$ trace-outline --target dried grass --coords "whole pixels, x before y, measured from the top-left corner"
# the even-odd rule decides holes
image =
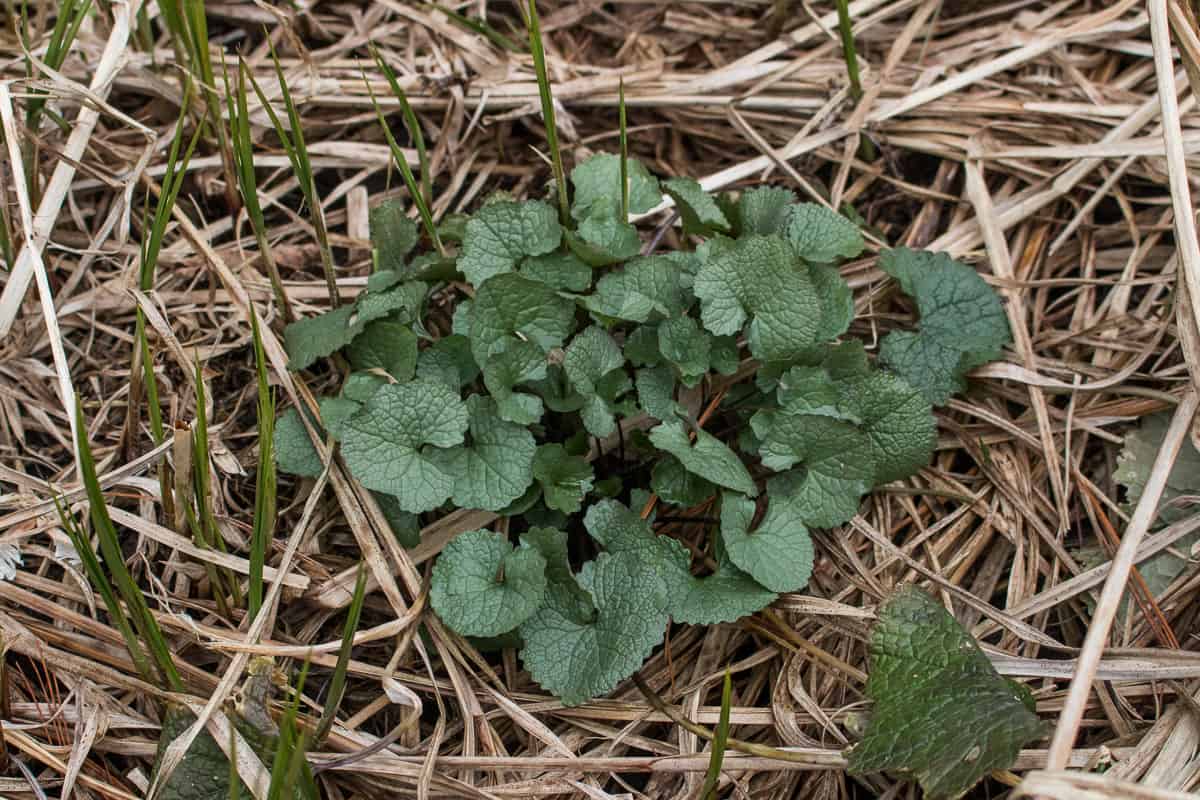
[[[639,674],[674,710],[707,727],[716,724],[723,670],[733,671],[732,736],[790,750],[788,762],[729,752],[721,790],[725,796],[762,798],[907,797],[909,788],[882,777],[849,780],[841,753],[864,709],[865,638],[875,605],[896,584],[918,580],[933,588],[980,639],[1002,673],[1026,679],[1054,732],[977,795],[996,797],[1025,776],[1019,796],[1176,798],[1200,782],[1198,568],[1109,630],[1122,589],[1136,584],[1135,559],[1168,547],[1200,525],[1200,516],[1146,535],[1155,493],[1128,518],[1112,475],[1121,437],[1145,414],[1173,411],[1177,424],[1154,469],[1164,477],[1190,428],[1200,367],[1200,255],[1191,208],[1190,168],[1200,165],[1200,120],[1190,88],[1200,50],[1194,15],[1183,1],[858,0],[850,5],[864,71],[862,100],[849,101],[832,3],[777,0],[540,3],[567,164],[596,149],[616,149],[617,83],[625,82],[632,151],[658,173],[697,176],[710,190],[778,182],[817,202],[854,205],[881,241],[946,250],[977,265],[1005,296],[1017,343],[1004,361],[978,371],[973,392],[941,411],[936,461],[907,485],[877,492],[850,526],[821,535],[810,593],[782,598],[773,611],[737,625],[678,629]],[[533,685],[513,657],[483,659],[426,613],[423,568],[457,532],[491,523],[492,515],[464,511],[430,523],[419,549],[400,550],[373,503],[335,463],[317,484],[282,480],[267,607],[252,627],[220,616],[207,590],[206,561],[244,575],[256,460],[251,307],[262,317],[272,378],[287,402],[311,405],[322,383],[287,372],[271,287],[246,215],[229,213],[221,155],[207,142],[193,162],[150,296],[135,293],[141,195],[159,179],[182,92],[167,39],[150,52],[128,46],[139,1],[88,22],[61,70],[26,79],[20,46],[6,27],[0,105],[6,143],[3,207],[21,255],[0,283],[0,543],[19,546],[23,561],[12,581],[0,582],[0,632],[6,649],[0,794],[16,797],[73,786],[77,796],[142,797],[157,736],[149,695],[78,569],[65,559],[49,486],[79,503],[70,404],[81,397],[113,518],[127,530],[130,565],[156,603],[188,684],[217,722],[250,654],[312,659],[306,710],[317,716],[360,557],[373,570],[341,720],[313,762],[329,797],[684,797],[699,790],[708,761],[705,742],[654,710],[632,686],[580,708],[563,708]],[[437,215],[474,207],[489,191],[540,192],[549,179],[532,64],[427,6],[382,0],[293,7],[244,2],[208,3],[210,31],[228,58],[240,49],[269,98],[280,94],[263,35],[271,36],[301,112],[344,298],[360,292],[369,263],[365,202],[400,193],[363,78],[381,99],[391,96],[366,47],[372,40],[396,71],[430,140]],[[161,508],[154,468],[171,450],[126,425],[134,311],[140,302],[150,324],[164,408],[176,426],[195,420],[192,366],[198,356],[208,385],[216,514],[231,554],[202,550],[178,534]],[[297,313],[323,310],[329,299],[314,233],[269,120],[248,98],[272,252]],[[868,341],[906,314],[870,256],[845,267]],[[72,127],[23,130],[20,108],[32,88],[44,89]],[[459,3],[502,30],[519,23],[511,4]],[[23,188],[17,151],[36,146],[37,203]],[[1108,541],[1112,561],[1085,570],[1076,548]],[[881,154],[870,164],[858,157],[865,136]],[[45,23],[45,2],[29,18]]]

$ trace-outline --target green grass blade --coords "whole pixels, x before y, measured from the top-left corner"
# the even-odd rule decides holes
[[[80,476],[88,497],[93,527],[99,542],[101,555],[112,581],[125,604],[130,618],[145,644],[167,688],[172,691],[182,691],[183,684],[161,631],[146,602],[144,595],[134,581],[124,562],[118,535],[107,510],[87,437],[87,427],[81,404],[76,400],[76,445],[79,457]]]
[[[315,181],[298,112],[272,41],[268,36],[268,45],[291,130],[291,136],[285,136],[278,117],[270,110],[271,119],[287,150],[309,210],[310,218],[317,240],[332,305],[337,306],[340,302],[332,254],[323,212],[317,193]],[[265,107],[270,105],[256,85],[256,90]]]
[[[418,119],[409,101],[394,72],[372,42],[370,47],[372,54],[385,77],[394,95],[400,103],[404,120],[418,154],[422,202],[431,209],[433,203],[432,184],[428,154],[422,130]]]
[[[300,785],[300,795],[305,798],[316,797],[314,782],[305,757],[308,743],[308,737],[301,733],[297,722],[301,698],[309,667],[309,661],[305,660],[298,678],[292,699],[279,724],[279,734],[271,769],[271,777],[267,796],[267,800],[280,800],[297,796],[296,785]]]
[[[521,47],[519,43],[502,33],[482,19],[470,18],[450,8],[431,2],[428,7],[435,9],[444,14],[454,22],[468,30],[484,37],[497,46],[509,52],[516,53],[521,52]]]
[[[178,0],[158,0],[160,16],[167,30],[171,37],[174,48],[182,55],[188,54],[190,49],[186,44],[187,34]]]
[[[157,684],[157,676],[153,666],[117,597],[115,592],[87,537],[74,517],[56,494],[53,499],[62,525],[78,555],[88,579],[100,594],[111,621],[120,633],[136,669],[143,680],[152,684]]]
[[[333,726],[345,689],[347,672],[353,645],[353,640],[358,628],[365,597],[366,575],[365,565],[360,562],[354,592],[345,623],[338,657],[332,677],[323,713],[312,740],[319,746]]]
[[[55,24],[51,32],[42,60],[50,68],[57,71],[62,67],[80,28],[92,6],[92,0],[63,0],[57,9]],[[33,132],[38,131],[49,93],[36,89],[30,89],[31,96],[26,105],[26,127]],[[36,189],[37,174],[33,162],[36,157],[37,145],[31,142],[26,145],[24,155],[29,194],[37,201],[38,193]],[[32,77],[34,70],[32,63],[27,60],[27,74]],[[26,47],[30,44],[26,38]]]
[[[238,800],[241,796],[241,781],[237,766],[237,740],[236,729],[230,725],[229,748],[229,775],[228,780],[229,790],[227,796],[228,800]]]
[[[184,146],[184,122],[186,118],[186,111],[190,98],[190,90],[185,90],[176,132],[167,156],[166,169],[161,185],[149,234],[143,241],[139,274],[139,288],[143,291],[152,291],[154,282],[154,276],[163,239],[175,205],[186,175],[187,168],[199,142],[201,130],[197,128]]]
[[[54,28],[51,33],[42,61],[55,70],[60,70],[66,58],[81,26],[92,6],[91,0],[64,0],[59,7]],[[33,123],[32,129],[36,131],[36,123],[46,103],[46,93],[37,91],[37,99],[31,100],[27,108],[27,121]]]
[[[247,98],[248,87],[247,82],[248,68],[243,59],[239,59],[237,89],[236,93],[231,91],[227,69],[223,73],[231,131],[231,147],[240,194],[252,226],[261,257],[265,263],[274,294],[285,322],[290,323],[296,318],[283,285],[277,264],[272,254],[263,211],[258,198]]]
[[[205,107],[207,122],[217,142],[226,181],[225,194],[231,209],[236,208],[235,178],[231,147],[225,126],[221,116],[221,105],[216,92],[216,84],[211,53],[205,0],[181,0],[185,28],[190,49],[190,59],[193,72],[197,72]]]
[[[445,255],[444,247],[429,206],[424,202],[422,191],[402,151],[393,135],[371,86],[364,72],[363,79],[371,98],[379,122],[389,146],[393,159],[400,171],[407,187],[417,206],[422,225],[439,254]]]
[[[548,74],[536,0],[528,0],[528,27],[530,46],[536,72],[544,123],[546,128],[547,145],[550,152],[554,176],[556,183],[561,222],[566,226],[570,221],[569,200],[567,192],[566,177],[559,145],[552,91]]]
[[[716,800],[723,760],[729,736],[732,686],[730,674],[727,669],[724,677],[721,706],[719,716],[718,724],[714,732],[709,764],[704,783],[699,796],[703,800]]]
[[[0,255],[3,259],[5,271],[11,270],[14,262],[14,254],[12,246],[13,237],[12,233],[10,216],[7,207],[7,203],[0,203]]]
[[[264,596],[263,573],[269,544],[273,538],[276,512],[276,494],[277,480],[273,448],[275,409],[274,397],[268,382],[267,363],[256,312],[251,310],[251,320],[257,371],[258,386],[259,460],[256,475],[255,510],[251,542],[247,610],[251,622],[255,619],[262,606]]]
[[[210,449],[208,434],[207,402],[201,366],[198,360],[195,367],[196,401],[196,424],[193,430],[193,472],[195,500],[199,517],[200,545],[222,552],[227,552],[223,538],[218,529],[213,512]],[[226,595],[231,595],[235,606],[241,606],[241,593],[238,581],[228,568],[214,569],[209,573],[217,577],[213,586],[214,596],[222,613],[227,615]]]
[[[620,156],[621,206],[621,220],[628,222],[630,194],[628,171],[628,154],[627,121],[623,78],[619,82],[619,132]]]
[[[166,169],[156,202],[153,219],[149,218],[150,190],[145,197],[142,221],[142,243],[139,254],[139,289],[146,294],[153,290],[159,252],[191,159],[199,140],[199,128],[185,144],[185,124],[190,91],[186,88],[175,134],[167,154]],[[140,305],[135,309],[135,350],[131,367],[129,417],[127,424],[127,441],[132,442],[139,411],[137,400],[145,388],[152,437],[156,446],[164,444],[165,433],[156,375],[153,368],[153,357],[148,340],[145,315]],[[170,466],[164,459],[157,467],[164,512],[169,520],[175,515]],[[141,374],[136,368],[140,360]]]
[[[852,25],[848,6],[849,0],[836,0],[838,19],[838,26],[850,87],[851,97],[856,101],[861,98],[862,92],[857,54]]]

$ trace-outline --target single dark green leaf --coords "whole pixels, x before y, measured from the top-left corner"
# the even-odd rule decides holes
[[[292,407],[282,412],[275,422],[273,437],[273,449],[278,469],[283,472],[303,477],[317,477],[323,471],[324,466],[303,424],[296,408]]]
[[[362,330],[366,324],[356,319],[355,305],[344,305],[325,313],[291,322],[284,330],[284,345],[289,357],[288,368],[294,371],[306,369],[320,359],[331,355],[350,343]]]
[[[534,437],[525,427],[500,419],[495,401],[480,395],[472,395],[466,402],[469,418],[469,442],[462,446],[428,452],[427,459],[444,473],[453,476],[453,502],[457,507],[498,511],[523,495],[533,482],[532,465],[536,449]]]
[[[675,400],[676,379],[673,370],[666,365],[637,370],[635,380],[639,406],[649,415],[661,421],[673,420],[683,409]]]
[[[842,406],[851,409],[860,421],[860,428],[869,438],[875,470],[873,482],[877,485],[909,477],[929,464],[936,441],[936,422],[929,401],[901,377],[889,372],[873,370],[864,375],[846,378],[837,382]]]
[[[339,399],[345,399],[360,404],[368,401],[380,387],[389,383],[386,377],[374,373],[362,372],[352,372],[346,379],[342,387]],[[324,410],[322,414],[324,419]]]
[[[659,349],[665,359],[673,364],[685,386],[693,386],[708,373],[711,365],[713,338],[699,326],[695,320],[687,315],[664,320],[658,327],[659,337]]]
[[[397,499],[391,495],[376,492],[372,493],[398,542],[405,548],[414,548],[420,543],[420,524],[417,515],[402,510]]]
[[[542,488],[545,503],[549,508],[559,510],[569,514],[579,512],[583,499],[593,486],[593,473],[591,465],[582,457],[569,455],[561,444],[551,443],[537,448],[532,467],[533,475]]]
[[[338,440],[343,436],[345,422],[358,411],[366,400],[360,401],[345,397],[328,397],[319,399],[319,408],[323,424],[331,436]],[[372,392],[367,398],[374,396]]]
[[[622,349],[625,356],[635,367],[652,367],[662,364],[663,357],[659,349],[658,326],[653,324],[646,324],[638,326],[626,336]]]
[[[785,235],[795,248],[798,255],[810,263],[819,264],[829,264],[839,260],[857,257],[865,247],[865,241],[857,226],[848,219],[826,207],[815,203],[801,203],[792,207],[788,216]]]
[[[862,498],[872,487],[876,470],[870,438],[851,423],[828,416],[810,414],[784,407],[781,411],[759,411],[750,420],[754,431],[762,439],[761,453],[764,466],[776,471],[786,470],[797,464],[803,464],[795,490],[804,521],[809,525],[826,528],[842,524],[856,513]]]
[[[412,324],[419,320],[423,303],[429,288],[426,284],[416,281],[406,281],[380,292],[366,291],[358,297],[354,305],[354,326],[359,330],[372,321],[389,317],[400,324]]]
[[[598,153],[572,169],[571,180],[574,190],[571,214],[577,220],[582,220],[589,216],[597,203],[606,203],[615,208],[619,208],[622,195],[620,157],[609,153]],[[645,213],[658,205],[661,199],[658,182],[638,160],[630,158],[627,162],[629,189],[629,213],[634,214]]]
[[[537,550],[545,560],[546,594],[554,596],[545,600],[574,622],[585,625],[592,617],[594,610],[590,597],[579,585],[571,568],[568,553],[568,536],[559,526],[532,524],[520,537],[522,544]]]
[[[827,416],[857,424],[861,419],[850,410],[855,406],[849,405],[825,368],[813,366],[795,366],[780,375],[776,385],[776,394],[781,405],[791,413]]]
[[[756,510],[756,502],[740,494],[724,492],[721,511],[721,534],[727,554],[734,564],[767,589],[777,592],[789,592],[802,590],[811,576],[814,555],[812,542],[804,521],[802,498],[789,487],[786,481],[775,478],[768,483],[768,506],[766,514],[756,529],[750,529]]]
[[[514,630],[533,615],[542,602],[546,586],[546,562],[537,549],[530,547],[514,548],[502,534],[475,529],[458,535],[444,549],[433,569],[430,584],[430,601],[436,612],[449,627],[462,635],[495,636]]]
[[[735,335],[749,321],[747,338],[751,354],[763,361],[789,361],[801,356],[817,342],[822,313],[820,298],[811,280],[808,267],[798,260],[790,244],[778,237],[751,236],[740,239],[731,247],[707,261],[696,275],[694,290],[701,302],[701,316],[706,328],[716,335]]]
[[[200,800],[204,798],[220,798],[226,800],[231,796],[229,761],[221,747],[206,729],[199,732],[178,764],[161,786],[157,795],[164,800]],[[157,777],[159,765],[169,744],[179,737],[197,720],[188,709],[171,705],[164,716],[159,740],[157,756],[152,778]],[[243,786],[239,786],[232,796],[240,800],[253,800],[253,795]]]
[[[417,337],[407,325],[386,318],[371,322],[350,344],[346,354],[354,368],[358,370],[378,369],[388,373],[398,382],[405,382],[412,379],[416,365],[418,344]]]
[[[779,596],[761,585],[750,576],[738,569],[728,558],[723,557],[719,560],[716,572],[704,577],[689,577],[685,593],[671,604],[671,616],[676,622],[695,625],[710,625],[732,622],[755,613],[771,604]]]
[[[828,341],[836,338],[847,332],[855,314],[853,296],[849,286],[835,267],[813,263],[808,270],[815,290],[821,301],[821,317],[817,335],[818,341]]]
[[[420,379],[444,383],[455,392],[474,381],[481,372],[472,355],[469,338],[461,335],[452,334],[437,340],[418,354],[416,369],[416,376]]]
[[[695,506],[716,494],[717,488],[714,484],[687,470],[677,458],[666,454],[656,462],[651,472],[651,490],[665,502],[687,508]]]
[[[545,353],[561,345],[574,329],[575,306],[572,301],[561,297],[546,285],[515,274],[503,274],[489,280],[479,288],[470,309],[469,336],[476,363],[486,365],[491,356],[504,350],[515,340],[526,340],[537,344]]]
[[[530,425],[541,419],[544,411],[542,400],[536,395],[515,390],[518,385],[545,379],[547,375],[547,359],[540,347],[532,342],[513,339],[507,349],[493,355],[485,364],[483,371],[483,381],[497,404],[499,414],[502,419],[522,425]]]
[[[655,534],[649,522],[638,513],[616,500],[606,499],[593,504],[585,515],[584,524],[589,534],[609,553],[637,555],[642,568],[653,572],[668,599],[680,595],[689,574],[690,555],[680,542],[670,537]]]
[[[572,389],[566,377],[565,372],[561,365],[551,364],[547,367],[545,379],[534,381],[530,384],[543,400],[547,408],[556,413],[569,413],[579,411],[586,403],[584,396]]]
[[[714,231],[728,233],[730,229],[729,222],[715,200],[692,178],[673,178],[663,182],[662,189],[674,200],[682,220],[684,233],[691,235],[706,235]]]
[[[880,352],[882,360],[935,405],[944,405],[952,395],[966,390],[965,376],[968,371],[1000,357],[1003,347],[1012,341],[1006,314],[997,294],[975,271],[943,254],[897,248],[882,253],[879,265],[882,270],[897,279],[903,291],[915,299],[920,313],[919,331],[893,331],[883,339]]]
[[[566,348],[563,360],[563,368],[570,383],[585,400],[581,411],[586,428],[593,435],[604,438],[615,430],[615,419],[611,405],[615,386],[607,391],[602,381],[613,372],[622,368],[624,361],[620,348],[608,333],[595,325],[579,333]]]
[[[413,381],[408,383],[387,385],[379,389],[358,413],[346,420],[342,438],[342,455],[352,474],[367,488],[396,496],[401,509],[413,513],[421,513],[434,509],[449,498],[455,486],[455,477],[438,466],[429,456],[437,449],[454,447],[462,443],[468,424],[467,408],[457,394],[442,383]]]
[[[1043,734],[1043,726],[1033,708],[1033,699],[1026,687],[1000,677],[976,642],[942,606],[911,585],[901,589],[879,608],[879,619],[871,637],[871,670],[865,690],[874,704],[863,739],[847,752],[851,774],[897,771],[916,777],[930,800],[944,800],[961,797],[989,772],[1011,768],[1023,744]]]
[[[568,243],[574,254],[585,262],[595,267],[619,263],[638,255],[641,245],[637,230],[634,226],[617,218],[619,211],[607,201],[598,201],[592,205],[590,213],[579,223],[577,240],[569,236]]]
[[[512,271],[525,256],[539,256],[557,249],[563,234],[553,207],[540,201],[513,202],[501,201],[486,204],[467,223],[458,266],[469,282],[478,287],[491,277]]]
[[[417,223],[406,215],[405,203],[398,199],[391,199],[370,210],[369,217],[369,225],[372,244],[377,253],[377,262],[379,270],[392,270],[402,274],[405,269],[405,261],[420,239]]]
[[[777,187],[763,186],[744,192],[737,205],[738,236],[783,234],[796,198],[791,191]]]
[[[521,626],[520,633],[525,644],[520,654],[524,664],[538,684],[560,697],[564,705],[574,706],[609,692],[638,668],[662,640],[669,618],[666,610],[667,592],[652,570],[646,569],[636,553],[603,553],[585,566],[576,580],[590,598],[595,611],[587,621],[578,620],[576,606],[564,604],[556,593],[547,593],[547,602]]]
[[[651,256],[635,259],[600,278],[592,295],[581,298],[581,302],[590,311],[617,319],[644,323],[654,317],[677,316],[685,311],[687,302],[680,281],[680,273],[676,264],[664,257]]]
[[[519,273],[528,278],[542,283],[553,289],[574,292],[585,292],[591,285],[593,274],[592,267],[571,253],[552,252],[547,254],[525,259],[519,269]]]
[[[674,420],[663,422],[649,432],[650,440],[656,447],[678,458],[687,470],[715,484],[752,496],[757,495],[758,490],[748,470],[735,453],[717,438],[702,430],[697,430],[695,442],[691,442],[683,422]]]

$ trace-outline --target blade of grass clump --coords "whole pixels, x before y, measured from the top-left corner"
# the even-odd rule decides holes
[[[298,723],[299,706],[310,662],[306,659],[301,669],[291,702],[279,724],[279,733],[271,769],[271,779],[268,789],[267,800],[279,800],[299,796],[306,799],[317,797],[315,782],[306,758],[309,739],[306,733],[300,731]]]
[[[150,611],[143,594],[125,565],[118,535],[107,510],[87,436],[87,425],[80,402],[76,399],[76,447],[78,455],[80,476],[88,498],[93,527],[99,543],[101,556],[109,575],[126,607],[128,615],[145,645],[167,688],[172,691],[183,691],[183,684],[160,628]],[[91,549],[85,541],[83,549]]]
[[[247,604],[249,622],[253,622],[262,606],[264,596],[263,573],[268,548],[274,534],[277,478],[273,449],[275,410],[274,396],[268,382],[266,357],[262,342],[257,313],[252,309],[250,314],[257,370],[259,462],[257,466],[254,520],[250,546],[248,595]]]
[[[699,795],[702,800],[716,800],[723,760],[729,736],[731,703],[731,677],[728,669],[724,676],[721,705],[718,722],[713,738],[709,764],[704,783]]]
[[[546,128],[547,145],[550,152],[557,191],[561,222],[566,226],[570,221],[569,203],[565,173],[559,145],[552,91],[546,66],[545,52],[537,9],[536,0],[528,0],[527,19],[531,52],[536,72],[544,123]]]
[[[623,79],[619,79],[619,127],[620,161],[621,201],[621,220],[628,223],[630,195],[628,172],[628,150],[626,109]]]
[[[135,34],[140,49],[151,56],[152,62],[154,58],[154,38],[147,9],[147,4],[143,3],[139,8],[137,12]]]
[[[198,71],[202,95],[205,105],[207,121],[217,142],[224,172],[226,201],[231,211],[237,211],[237,195],[235,189],[235,173],[231,146],[222,117],[221,105],[216,92],[216,83],[209,43],[205,0],[181,0],[184,22],[190,47],[190,59],[193,72]]]
[[[444,246],[432,216],[431,208],[425,201],[423,192],[404,155],[392,133],[372,88],[364,72],[363,79],[369,94],[379,122],[389,146],[393,158],[417,207],[422,224],[439,255],[445,255]],[[380,63],[386,75],[388,71],[386,64]]]
[[[322,743],[332,727],[345,690],[346,677],[353,645],[353,640],[358,628],[365,596],[366,572],[364,565],[360,562],[354,592],[344,627],[340,649],[323,712],[312,740],[318,746]]]
[[[198,545],[226,553],[227,549],[217,526],[212,508],[210,455],[209,448],[206,393],[200,364],[197,359],[195,367],[196,401],[197,406],[196,423],[192,431],[195,468],[193,472],[195,500],[199,517],[199,525],[197,529],[201,534]],[[213,593],[223,614],[229,614],[225,599],[227,594],[232,597],[235,606],[241,606],[241,593],[238,580],[228,568],[214,568],[210,575],[220,576],[213,584]]]
[[[422,194],[425,204],[431,208],[433,203],[431,172],[426,144],[419,121],[409,101],[394,72],[382,57],[375,45],[371,42],[370,49],[374,58],[384,75],[393,94],[400,103],[405,123],[417,151]]]
[[[521,52],[521,47],[516,41],[505,35],[483,20],[468,17],[452,9],[431,2],[428,7],[435,9],[444,14],[454,22],[470,31],[485,37],[494,44],[504,50],[515,53]]]
[[[237,92],[231,91],[227,69],[223,69],[223,73],[231,131],[232,149],[239,190],[253,230],[261,258],[266,266],[276,300],[286,324],[295,321],[295,315],[283,286],[277,263],[272,254],[263,211],[258,199],[248,108],[246,100],[248,89],[246,81],[249,70],[243,59],[239,58]]]
[[[73,515],[56,494],[53,498],[61,524],[77,553],[88,579],[99,593],[111,620],[120,633],[136,669],[143,680],[151,684],[158,684],[158,675],[129,619],[125,613],[103,568],[98,560],[90,542]]]
[[[284,126],[253,75],[249,75],[251,83],[264,109],[267,113],[291,163],[309,211],[310,220],[316,236],[331,302],[334,307],[340,304],[333,259],[323,212],[317,193],[313,172],[302,129],[301,121],[272,41],[268,35],[267,41],[288,119],[289,132]]]
[[[187,43],[189,38],[187,34],[184,21],[178,0],[158,0],[159,16],[170,36],[171,44],[176,56],[176,60],[181,63],[186,63],[190,53],[190,47]]]
[[[56,12],[56,20],[41,60],[54,71],[60,70],[92,5],[92,0],[62,0]],[[31,137],[24,147],[25,170],[27,186],[33,205],[37,205],[40,193],[37,183],[39,171],[34,168],[37,157],[36,139]],[[26,128],[36,134],[39,130],[41,119],[48,97],[48,92],[32,88],[26,107]],[[26,53],[31,49],[23,4],[22,8],[23,36]],[[32,78],[35,73],[35,68],[30,57],[26,55],[26,75]]]
[[[200,131],[198,126],[184,147],[185,122],[190,95],[190,87],[185,90],[174,137],[167,154],[166,169],[159,191],[153,218],[147,223],[151,192],[147,190],[142,223],[143,238],[139,253],[139,288],[144,294],[153,291],[158,258],[167,227],[187,173],[187,168],[199,141]],[[152,438],[157,447],[165,442],[165,431],[153,358],[147,334],[145,313],[139,303],[135,309],[135,338],[136,346],[130,371],[130,399],[126,430],[126,442],[132,442],[140,413],[138,399],[145,388]],[[170,465],[163,459],[157,467],[164,513],[168,519],[174,518],[174,501]]]

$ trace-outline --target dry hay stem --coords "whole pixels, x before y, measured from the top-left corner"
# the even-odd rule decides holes
[[[711,727],[725,666],[735,675],[732,721],[737,739],[793,749],[791,763],[729,753],[722,790],[740,798],[847,797],[900,792],[889,778],[845,779],[841,752],[862,712],[866,633],[878,600],[901,581],[924,581],[981,640],[1000,672],[1027,680],[1056,735],[1024,752],[1015,767],[1027,796],[1172,797],[1195,787],[1200,741],[1179,692],[1196,692],[1197,567],[1108,629],[1123,590],[1139,580],[1131,565],[1194,534],[1200,517],[1152,531],[1153,490],[1130,517],[1112,475],[1121,440],[1139,418],[1166,411],[1178,421],[1155,467],[1165,478],[1194,411],[1200,260],[1188,175],[1200,162],[1200,122],[1191,88],[1200,39],[1180,0],[1094,4],[1082,1],[857,0],[850,6],[865,76],[862,100],[848,100],[831,2],[541,3],[567,158],[616,146],[616,85],[624,80],[634,153],[658,173],[695,175],[710,189],[739,189],[769,178],[818,203],[851,205],[869,222],[871,240],[937,248],[973,262],[1005,294],[1017,344],[1005,360],[977,371],[974,392],[943,409],[936,461],[908,485],[877,492],[850,526],[818,536],[819,563],[808,594],[783,597],[769,616],[709,630],[678,628],[639,674],[680,713]],[[632,687],[579,708],[563,708],[529,682],[512,655],[484,658],[424,613],[423,569],[456,533],[492,523],[492,515],[463,511],[429,522],[420,548],[402,551],[372,500],[334,462],[321,482],[281,482],[279,537],[269,557],[273,610],[251,629],[217,614],[202,564],[247,570],[242,550],[253,502],[254,398],[248,314],[259,313],[279,396],[311,408],[330,379],[288,373],[269,283],[247,220],[225,208],[220,154],[207,142],[193,161],[150,295],[133,294],[142,190],[160,180],[180,94],[169,41],[126,47],[137,2],[113,4],[116,24],[93,19],[60,70],[25,81],[20,48],[7,32],[1,102],[9,176],[21,166],[15,152],[37,143],[37,197],[10,179],[3,194],[20,259],[0,281],[0,489],[0,542],[19,546],[23,561],[13,582],[0,583],[0,620],[12,673],[8,745],[47,787],[67,777],[96,796],[140,795],[156,738],[154,712],[115,631],[99,618],[84,579],[63,555],[48,484],[78,504],[68,389],[82,399],[113,516],[128,534],[131,559],[213,728],[250,654],[313,660],[307,709],[318,712],[359,556],[371,566],[371,592],[352,658],[346,713],[316,763],[330,791],[454,797],[676,795],[696,791],[707,763],[706,741],[674,726]],[[268,30],[302,110],[345,298],[361,290],[368,265],[364,200],[400,195],[362,78],[395,109],[365,47],[373,39],[395,67],[431,139],[438,216],[473,207],[494,188],[537,194],[548,179],[531,60],[462,28],[431,7],[385,0],[284,10],[251,3],[208,3],[214,49],[241,50],[269,98],[279,94],[261,31]],[[191,545],[164,519],[154,471],[171,447],[125,440],[134,307],[148,314],[166,418],[186,425],[196,417],[190,365],[199,355],[210,394],[217,518],[232,546],[228,557]],[[327,307],[318,253],[285,156],[251,96],[261,199],[289,299],[306,315]],[[911,317],[870,256],[844,268],[861,315],[855,331],[869,342]],[[43,85],[72,127],[22,130],[22,104]],[[1100,544],[1101,517],[1121,535],[1114,557],[1085,562],[1078,547]],[[82,707],[57,698],[74,692],[105,709],[107,727],[88,729]],[[419,725],[382,690],[390,680],[424,705]],[[516,20],[509,5],[470,3],[501,30]],[[29,782],[12,771],[0,791],[19,793]],[[874,162],[859,157],[863,137],[880,150]],[[428,623],[433,639],[416,636],[416,620]],[[1078,770],[1111,764],[1103,779]]]

